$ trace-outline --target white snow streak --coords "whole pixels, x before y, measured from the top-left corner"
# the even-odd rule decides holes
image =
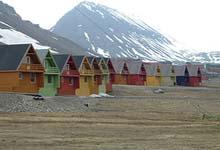
[[[102,48],[98,48],[97,51],[97,53],[105,57],[110,57],[109,51],[101,49]]]
[[[112,42],[114,42],[114,40],[107,35],[106,34],[106,38],[107,38]]]

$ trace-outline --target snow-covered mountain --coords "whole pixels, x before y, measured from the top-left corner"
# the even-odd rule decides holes
[[[39,25],[33,24],[29,21],[24,21],[16,12],[13,7],[3,3],[4,2],[0,1],[0,44],[16,44],[31,43],[33,44],[35,48],[41,48],[50,47],[54,49],[55,51],[63,53],[72,53],[76,55],[88,54],[87,53],[87,51],[72,41],[57,35],[47,30],[45,30],[39,27]]]
[[[206,52],[196,52],[198,53],[192,52],[188,52],[184,51],[183,53],[185,57],[190,59],[191,61],[205,63],[219,63],[220,65],[220,51]]]
[[[91,2],[82,2],[62,17],[57,23],[51,30],[52,32],[60,35],[67,38],[92,51],[101,54],[102,56],[121,57],[125,57],[138,58],[150,61],[161,61],[165,60],[172,61],[189,61],[181,55],[178,51],[178,49],[170,38],[168,38],[151,27],[141,21],[132,19],[115,10],[102,5]]]

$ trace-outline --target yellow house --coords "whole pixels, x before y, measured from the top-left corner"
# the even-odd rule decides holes
[[[146,69],[147,74],[146,79],[146,86],[160,86],[161,82],[161,71],[160,67],[158,63],[145,63],[144,65]]]
[[[161,71],[161,81],[160,85],[163,86],[174,86],[176,83],[176,79],[174,67],[173,68],[172,64],[166,63],[162,63],[160,64],[159,64]]]
[[[99,93],[107,93],[107,86],[109,82],[109,71],[108,66],[103,58],[98,58],[98,63],[102,73],[102,83],[103,84],[99,85]]]
[[[93,83],[94,83],[93,86],[92,90],[92,94],[99,94],[99,86],[102,85],[102,72],[100,68],[98,58],[94,57],[87,57],[92,68],[93,74],[94,74]]]
[[[76,95],[79,96],[88,96],[92,94],[93,92],[93,88],[94,80],[93,82],[94,74],[92,70],[92,68],[87,57],[85,56],[73,56],[76,66],[80,74],[79,88],[77,89],[76,90]]]

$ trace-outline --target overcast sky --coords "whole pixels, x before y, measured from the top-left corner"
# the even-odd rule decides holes
[[[151,25],[163,33],[168,34],[182,44],[197,50],[202,51],[207,50],[211,51],[215,50],[220,51],[220,7],[220,0],[89,0],[91,1],[100,3],[116,9],[125,14],[131,15],[137,18],[141,19],[148,24]],[[13,6],[23,19],[32,21],[33,23],[40,24],[41,27],[48,29],[52,27],[66,12],[70,10],[80,2],[84,0],[2,0],[5,2]]]

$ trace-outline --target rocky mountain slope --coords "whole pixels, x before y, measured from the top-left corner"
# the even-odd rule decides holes
[[[39,27],[39,25],[33,24],[29,21],[24,21],[16,12],[13,7],[3,3],[4,2],[0,1],[0,44],[12,44],[27,43],[31,43],[33,44],[35,48],[39,48],[50,47],[54,49],[55,51],[63,53],[72,53],[76,55],[80,55],[85,54],[88,52],[72,41],[57,35],[47,30],[45,30]]]
[[[177,50],[178,49],[173,42],[173,41],[165,36],[146,24],[140,21],[132,19],[122,14],[117,11],[102,5],[89,2],[82,2],[62,17],[57,23],[51,30],[52,32],[60,35],[67,38],[92,51],[101,54],[102,56],[121,57],[141,58],[142,59],[152,61],[161,61],[165,60],[172,61],[186,61],[187,59],[182,56]]]

